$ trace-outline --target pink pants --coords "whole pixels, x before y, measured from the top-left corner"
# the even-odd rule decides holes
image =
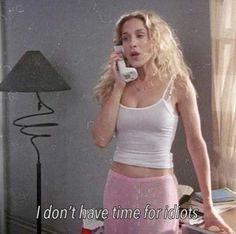
[[[125,176],[117,173],[111,170],[109,170],[104,192],[104,209],[108,209],[109,213],[108,218],[104,220],[105,234],[173,234],[178,232],[178,220],[175,214],[176,214],[175,208],[178,208],[178,200],[176,178],[174,175],[168,175],[157,177],[134,178]]]

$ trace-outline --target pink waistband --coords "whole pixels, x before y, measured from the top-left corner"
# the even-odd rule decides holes
[[[136,182],[146,182],[159,181],[171,179],[172,180],[176,180],[176,179],[175,175],[171,174],[161,176],[147,177],[131,177],[124,175],[121,174],[116,172],[111,169],[108,172],[108,176],[111,177],[125,181]]]

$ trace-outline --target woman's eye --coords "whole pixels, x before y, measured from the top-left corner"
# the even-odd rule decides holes
[[[142,34],[138,34],[137,37],[140,38],[144,37],[144,35]]]
[[[127,41],[128,39],[128,37],[122,37],[122,41]]]

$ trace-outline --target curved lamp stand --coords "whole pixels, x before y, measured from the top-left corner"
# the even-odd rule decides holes
[[[37,220],[37,234],[41,233],[41,169],[40,154],[39,150],[34,141],[36,139],[42,137],[49,137],[52,135],[48,134],[36,134],[28,132],[26,131],[30,128],[47,127],[58,126],[58,124],[56,123],[48,123],[28,124],[24,124],[18,123],[22,120],[23,120],[38,116],[49,115],[54,113],[54,110],[45,104],[41,99],[38,92],[36,92],[36,94],[38,101],[38,110],[40,110],[42,106],[49,110],[48,112],[39,113],[25,116],[19,118],[13,121],[13,125],[20,127],[20,132],[25,135],[30,136],[31,136],[30,140],[37,153],[37,211],[40,211],[37,214],[38,219]]]
[[[13,125],[20,127],[20,132],[25,135],[30,136],[31,143],[35,149],[37,153],[37,219],[37,234],[41,234],[41,170],[40,155],[39,150],[35,142],[36,139],[42,137],[50,137],[50,134],[34,134],[29,131],[30,128],[36,128],[57,126],[57,123],[48,123],[28,124],[22,123],[22,121],[39,116],[54,114],[54,110],[45,104],[41,99],[38,92],[45,92],[64,91],[72,89],[64,80],[60,74],[55,70],[51,64],[47,59],[40,51],[36,50],[32,50],[30,51],[26,51],[24,55],[23,55],[4,79],[0,84],[0,91],[7,92],[25,92],[36,93],[38,101],[38,111],[40,111],[42,106],[46,109],[45,112],[24,116],[13,121]]]

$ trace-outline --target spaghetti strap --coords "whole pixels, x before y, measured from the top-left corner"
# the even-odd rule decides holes
[[[162,96],[162,99],[164,99],[168,101],[170,99],[172,92],[174,80],[173,76],[168,83],[166,89],[165,88],[164,92]]]

